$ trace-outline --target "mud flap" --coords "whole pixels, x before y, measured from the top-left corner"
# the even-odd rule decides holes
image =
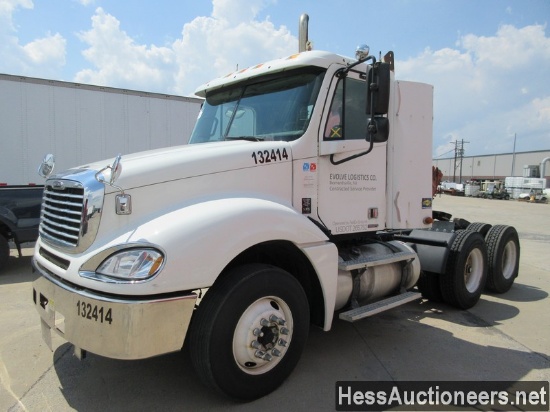
[[[53,352],[52,344],[51,329],[48,324],[43,320],[45,319],[41,319],[41,325],[42,337],[44,341],[47,345],[49,349]]]

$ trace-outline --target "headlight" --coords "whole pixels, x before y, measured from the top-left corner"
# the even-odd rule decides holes
[[[149,278],[155,275],[159,270],[164,260],[163,254],[156,250],[152,249],[132,249],[119,252],[106,259],[96,270],[97,273],[107,276],[130,280],[141,280]]]

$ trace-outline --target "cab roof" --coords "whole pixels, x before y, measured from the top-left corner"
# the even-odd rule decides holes
[[[269,73],[274,73],[296,68],[308,66],[313,66],[327,68],[332,64],[336,63],[346,65],[353,63],[357,60],[324,51],[307,51],[298,53],[282,58],[266,62],[230,73],[224,76],[210,81],[200,86],[196,89],[195,94],[201,97],[206,97],[207,92],[247,79],[263,75]]]

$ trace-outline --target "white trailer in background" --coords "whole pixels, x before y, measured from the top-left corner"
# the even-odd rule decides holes
[[[532,190],[539,190],[542,192],[546,187],[546,178],[520,177],[505,177],[505,183],[506,187],[511,194],[512,199],[519,199],[522,194],[528,194]]]
[[[38,176],[37,169],[46,153],[55,153],[57,169],[61,170],[100,159],[112,157],[113,153],[126,154],[151,149],[186,144],[190,136],[203,99],[111,88],[42,79],[0,74],[0,185],[14,185],[43,184],[45,180]]]

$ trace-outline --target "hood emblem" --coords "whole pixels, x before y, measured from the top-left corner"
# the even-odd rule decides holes
[[[61,181],[55,181],[52,183],[52,187],[57,190],[62,190],[66,187],[64,187],[64,183]]]

